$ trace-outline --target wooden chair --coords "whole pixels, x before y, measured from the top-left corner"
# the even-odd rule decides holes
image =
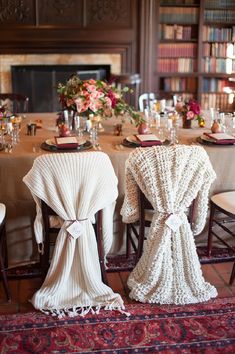
[[[7,299],[9,302],[11,300],[11,296],[9,287],[8,282],[7,275],[6,271],[8,266],[7,247],[6,240],[6,227],[5,222],[6,208],[4,204],[0,203],[0,266],[1,276],[3,283],[3,285]]]
[[[226,241],[222,235],[218,234],[218,232],[214,227],[216,224],[220,230],[225,232],[225,235],[229,235],[235,238],[235,232],[229,229],[229,226],[234,225],[235,217],[235,191],[230,191],[228,192],[220,193],[215,195],[211,197],[210,204],[211,209],[210,210],[210,214],[208,236],[208,246],[207,250],[208,252],[208,256],[211,256],[213,252],[212,250],[213,236],[221,243],[234,252],[234,260],[235,258],[235,247]],[[235,277],[235,261],[234,263],[230,279],[228,284],[232,285]],[[222,260],[226,262],[226,258]]]
[[[155,94],[152,92],[148,93],[144,93],[140,95],[138,100],[139,104],[139,110],[142,112],[144,112],[144,109],[148,107],[152,107],[151,106],[154,102],[156,98]]]
[[[1,104],[6,104],[8,109],[13,113],[23,113],[28,112],[29,104],[29,99],[27,96],[15,93],[0,93],[0,98]]]
[[[60,219],[53,209],[48,206],[45,202],[41,200],[42,212],[43,219],[44,235],[44,247],[43,254],[41,254],[40,260],[43,278],[45,278],[49,267],[50,261],[50,252],[51,248],[55,243],[55,238],[59,231],[59,226],[55,227],[51,226],[50,217],[56,217],[58,221],[58,226],[60,223]],[[96,222],[94,225],[94,227],[96,238],[100,265],[101,269],[102,279],[104,283],[108,284],[108,281],[106,273],[104,255],[103,245],[102,230],[102,209],[96,213]]]
[[[132,73],[134,74],[128,73],[123,73],[119,75],[112,75],[111,79],[118,88],[122,88],[125,86],[129,87],[134,90],[134,95],[128,93],[125,96],[126,101],[130,104],[137,110],[138,108],[138,103],[139,91],[141,80],[140,75],[137,73]]]

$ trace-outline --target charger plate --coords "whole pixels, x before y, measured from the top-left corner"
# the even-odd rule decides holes
[[[228,147],[229,146],[234,147],[235,145],[234,143],[229,143],[229,142],[227,143],[219,144],[214,141],[215,140],[208,138],[210,137],[204,136],[199,136],[201,137],[197,137],[196,140],[199,143],[203,145],[222,147],[224,146]]]
[[[129,136],[123,139],[122,144],[122,145],[126,147],[132,148],[141,147],[140,142],[137,141],[135,136],[134,135],[130,135],[132,136]],[[170,141],[169,140],[165,140],[162,144],[162,145],[166,145],[165,146],[170,144]],[[152,146],[147,146],[150,147]]]
[[[134,135],[130,135],[132,136],[129,136],[123,139],[122,145],[126,147],[139,147],[140,145],[141,144],[137,141],[135,136]]]
[[[78,152],[90,149],[91,147],[92,149],[92,144],[90,141],[86,141],[82,144],[80,145],[76,148],[70,148],[62,149],[58,149],[56,145],[49,140],[51,139],[49,139],[47,140],[41,144],[41,149],[42,149],[46,151],[55,152],[61,152],[59,153],[68,152]]]

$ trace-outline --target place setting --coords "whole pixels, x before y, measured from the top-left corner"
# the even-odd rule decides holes
[[[214,146],[234,146],[235,144],[235,137],[232,135],[225,133],[205,133],[201,135],[202,136],[196,138],[197,142],[201,143],[199,144]]]
[[[65,151],[71,152],[75,152],[87,150],[92,148],[93,146],[91,141],[84,139],[86,138],[80,139],[75,136],[70,136],[66,137],[56,137],[53,139],[48,139],[44,141],[41,145],[41,149],[52,152],[67,152]]]
[[[123,139],[122,144],[123,146],[131,148],[140,147],[147,147],[164,145],[165,146],[177,144],[178,142],[177,134],[175,129],[170,129],[161,128],[157,129],[156,134],[150,132],[146,134],[135,134],[128,136]]]

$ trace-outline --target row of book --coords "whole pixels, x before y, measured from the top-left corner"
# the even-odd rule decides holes
[[[161,5],[199,5],[199,1],[201,0],[161,0]]]
[[[168,7],[161,7],[160,10],[160,22],[164,23],[169,23],[178,24],[183,23],[194,24],[198,23],[199,15],[198,8],[171,7],[167,8]]]
[[[204,78],[203,80],[203,84],[202,89],[203,87],[203,92],[223,92],[223,88],[229,86],[229,84],[228,80],[216,78]]]
[[[231,42],[235,41],[235,26],[225,28],[221,28],[208,26],[204,26],[203,29],[203,41],[220,41]]]
[[[209,57],[226,58],[231,58],[235,56],[235,43],[219,43],[215,42],[217,43],[204,43],[203,46],[203,56]]]
[[[223,9],[219,10],[205,10],[204,15],[204,21],[207,22],[220,22],[235,23],[235,9],[234,11],[230,9]]]
[[[163,43],[159,45],[159,57],[169,57],[180,58],[178,57],[191,58],[196,57],[197,53],[197,44],[195,43],[185,43],[169,44]]]
[[[219,107],[221,111],[228,111],[232,109],[234,104],[232,100],[231,102],[231,98],[230,95],[226,94],[213,94],[215,93],[210,94],[204,93],[201,98],[201,105],[202,109],[208,110],[212,107]],[[233,96],[232,99],[233,101]]]
[[[225,73],[230,74],[235,72],[235,60],[231,59],[217,58],[209,57],[207,57],[203,59],[203,68],[205,72]]]
[[[187,58],[177,58],[173,59],[158,59],[157,66],[157,70],[160,72],[186,72],[184,73],[192,72],[196,71],[197,67],[196,66],[197,62],[195,59]]]
[[[184,78],[172,77],[170,78],[163,78],[160,83],[160,85],[161,89],[167,92],[181,92],[185,91],[196,92],[197,88],[197,79],[195,78]]]
[[[235,4],[234,0],[204,0],[205,2],[204,6],[206,7],[204,8],[235,8]]]
[[[169,39],[186,40],[190,40],[197,37],[195,31],[193,31],[194,27],[190,26],[185,26],[179,25],[173,24],[175,25],[161,24],[160,29],[160,39]]]

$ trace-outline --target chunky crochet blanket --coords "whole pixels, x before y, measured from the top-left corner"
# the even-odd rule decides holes
[[[93,225],[95,213],[99,210],[103,209],[103,234],[105,254],[110,250],[112,244],[113,230],[113,213],[117,196],[117,179],[110,160],[108,156],[102,152],[89,152],[85,153],[63,153],[42,155],[35,160],[33,166],[23,180],[30,190],[35,200],[37,208],[37,214],[34,227],[37,243],[43,242],[42,216],[40,199],[45,201],[59,216],[64,221],[57,238],[55,248],[48,273],[42,286],[34,295],[31,301],[35,308],[47,313],[52,313],[61,317],[66,314],[70,316],[85,315],[89,310],[98,312],[101,307],[108,309],[124,309],[123,302],[119,294],[115,294],[112,289],[102,282],[96,240]],[[81,231],[73,237],[66,229],[77,220]]]
[[[166,304],[187,304],[205,301],[217,295],[216,289],[204,280],[196,250],[193,234],[199,234],[205,226],[208,207],[208,195],[210,186],[216,176],[205,150],[198,146],[190,146],[179,145],[171,147],[158,146],[149,148],[137,148],[129,157],[126,163],[126,192],[121,212],[124,223],[132,223],[139,220],[138,185],[153,206],[154,212],[150,229],[145,242],[143,254],[136,266],[130,275],[128,281],[128,285],[131,290],[130,297],[138,301],[144,302]],[[186,212],[194,199],[196,200],[194,217],[193,232],[187,219]],[[176,229],[172,228],[167,225],[170,216],[174,218],[173,223]],[[180,226],[176,226],[179,221]]]

